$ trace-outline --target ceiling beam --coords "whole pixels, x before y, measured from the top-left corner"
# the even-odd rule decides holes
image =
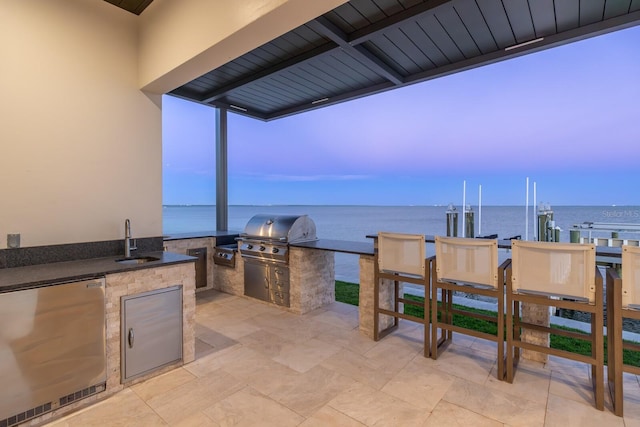
[[[363,43],[384,32],[399,27],[408,21],[415,20],[419,17],[429,14],[434,14],[441,7],[452,2],[451,0],[432,0],[418,4],[403,11],[390,16],[365,27],[350,34],[348,42],[352,45],[357,45]]]
[[[335,43],[329,42],[270,67],[264,69],[256,73],[250,74],[229,84],[207,93],[198,100],[202,103],[209,103],[224,97],[228,93],[245,85],[250,83],[254,83],[267,78],[276,73],[284,71],[289,68],[292,68],[301,65],[310,60],[316,59],[322,55],[332,52],[338,48]]]
[[[400,85],[404,83],[404,77],[365,47],[363,46],[353,46],[348,40],[349,36],[324,16],[321,16],[306,24],[315,31],[325,36],[334,42],[343,50],[358,60],[373,71],[396,85]]]
[[[250,110],[244,111],[231,107],[231,103],[220,101],[215,101],[211,103],[202,104],[211,107],[227,109],[229,112],[264,121],[266,121],[270,118],[265,114]]]
[[[370,95],[375,93],[382,92],[399,87],[391,82],[384,82],[372,86],[356,90],[333,97],[328,98],[326,101],[319,103],[315,103],[311,102],[284,109],[271,114],[267,115],[265,121],[268,121],[278,119],[297,114],[297,113],[309,111],[331,105],[338,104],[347,100],[351,100]]]
[[[219,101],[214,101],[210,103],[204,103],[196,100],[193,96],[189,96],[186,91],[182,91],[180,88],[166,94],[167,95],[186,100],[191,102],[195,102],[208,107],[217,108],[221,108],[226,109],[230,112],[242,115],[248,117],[261,120],[266,121],[270,118],[266,114],[248,110],[246,111],[242,111],[235,108],[231,107],[231,103]]]

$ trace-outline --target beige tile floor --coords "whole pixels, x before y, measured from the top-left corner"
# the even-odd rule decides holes
[[[625,418],[612,415],[608,395],[604,412],[593,408],[588,366],[555,358],[545,365],[521,362],[513,384],[498,381],[494,376],[496,362],[492,344],[460,335],[454,336],[454,342],[435,361],[422,357],[422,331],[420,326],[410,322],[401,323],[400,329],[377,343],[358,333],[358,313],[355,307],[337,303],[302,316],[295,315],[251,299],[209,291],[198,294],[196,361],[133,387],[90,407],[53,422],[50,426],[304,426],[577,426],[640,426],[640,385],[636,376],[625,376]]]

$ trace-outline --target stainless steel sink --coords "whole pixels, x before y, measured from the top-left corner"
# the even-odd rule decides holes
[[[160,258],[149,256],[135,256],[137,257],[133,257],[118,259],[114,261],[121,264],[127,264],[127,265],[131,264],[133,265],[137,264],[141,264],[154,261],[158,261],[161,259]]]

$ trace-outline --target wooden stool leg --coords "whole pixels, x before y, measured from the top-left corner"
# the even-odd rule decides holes
[[[498,291],[497,306],[497,335],[496,339],[497,349],[497,378],[502,381],[504,378],[504,299],[501,288],[499,293]]]
[[[592,352],[597,362],[592,367],[592,378],[594,382],[595,405],[597,409],[604,410],[604,354],[603,331],[603,314],[600,308],[600,312],[592,315],[593,328],[592,335],[594,335],[594,343],[592,346]]]
[[[431,358],[435,360],[437,359],[438,345],[438,330],[437,326],[438,322],[437,316],[438,312],[438,308],[437,287],[434,280],[431,287]]]
[[[513,360],[514,356],[513,339],[514,330],[513,321],[513,308],[515,304],[510,302],[510,298],[508,297],[506,307],[506,378],[507,382],[512,383],[513,381]]]
[[[374,341],[378,341],[380,339],[379,334],[379,301],[379,295],[380,287],[379,285],[380,279],[376,273],[374,280],[374,318],[373,333],[374,337]],[[377,258],[376,261],[377,263]]]
[[[623,416],[623,352],[622,329],[622,322],[621,299],[622,295],[620,279],[614,271],[607,269],[607,276],[607,349],[608,361],[607,366],[609,390],[613,405],[613,412],[618,416]]]

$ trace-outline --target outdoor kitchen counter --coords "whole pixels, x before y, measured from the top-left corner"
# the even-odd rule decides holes
[[[374,243],[377,239],[377,235],[366,235],[367,238],[374,239],[370,242],[349,241],[343,240],[321,239],[313,241],[300,242],[291,244],[292,247],[296,247],[323,250],[337,252],[360,255],[374,255]],[[500,248],[510,248],[510,241],[506,240],[502,240],[498,242]],[[425,243],[435,243],[435,236],[429,235],[425,235]]]
[[[196,258],[184,255],[160,251],[135,255],[155,257],[159,260],[134,265],[117,263],[116,259],[122,259],[122,256],[115,256],[73,261],[60,262],[27,266],[23,267],[7,268],[0,269],[0,293],[28,288],[36,286],[103,276],[107,274],[119,273],[136,270],[154,268],[181,263],[194,262]]]
[[[367,242],[350,241],[326,239],[318,239],[320,240],[292,243],[289,245],[295,247],[322,250],[360,255],[374,255],[374,248],[373,243]]]
[[[498,239],[498,248],[503,249],[510,249],[511,247],[511,240],[505,239]],[[425,243],[435,243],[435,235],[425,235]],[[372,239],[377,240],[377,234],[375,235],[366,235],[366,237]]]

